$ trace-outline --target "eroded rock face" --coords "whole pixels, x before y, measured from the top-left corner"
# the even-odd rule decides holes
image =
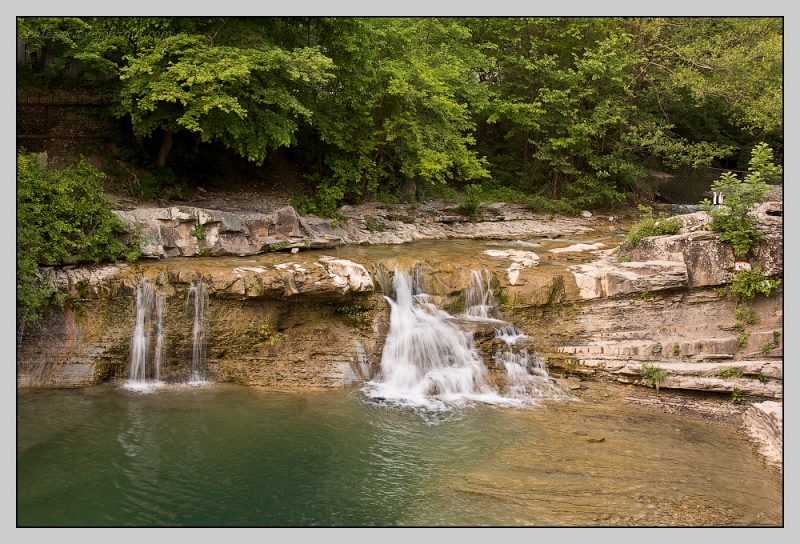
[[[343,218],[335,220],[310,216],[299,216],[290,205],[271,213],[229,212],[191,207],[145,208],[113,212],[128,225],[131,233],[137,228],[143,239],[141,248],[144,257],[161,258],[204,255],[211,256],[244,256],[287,249],[329,249],[348,244],[399,244],[422,240],[447,239],[505,239],[537,235],[579,234],[592,231],[593,218],[570,219],[560,218],[551,220],[519,207],[504,207],[505,215],[492,214],[477,223],[469,222],[467,217],[445,214],[438,208],[410,213],[407,209],[387,210],[383,203],[368,203],[358,206],[342,207]],[[131,239],[129,233],[122,237],[126,243]]]
[[[609,257],[590,263],[571,267],[582,298],[590,299],[616,296],[622,294],[656,291],[687,286],[687,268],[682,262],[650,260],[642,262],[613,262]]]
[[[202,279],[210,296],[209,371],[215,379],[254,384],[341,385],[352,379],[354,369],[369,377],[371,366],[379,362],[383,315],[385,303],[377,300],[371,277],[364,266],[347,260],[321,256],[316,260],[290,260],[290,254],[283,261],[264,266],[223,266],[218,263],[197,267],[186,262],[148,265],[128,264],[39,270],[43,278],[70,298],[65,308],[49,308],[41,327],[27,332],[17,352],[18,387],[73,387],[90,385],[110,376],[127,376],[128,354],[136,312],[135,287],[143,275],[160,295],[166,296],[166,315],[168,352],[167,379],[179,379],[191,357],[191,320],[186,319],[187,295],[191,283]],[[355,317],[336,311],[344,306],[360,310]],[[358,360],[358,345],[363,356]]]
[[[719,241],[719,234],[700,230],[669,236],[648,237],[641,240],[635,248],[623,251],[621,255],[628,256],[634,261],[664,260],[684,263],[687,273],[687,286],[692,287],[699,287],[713,285],[720,285],[731,281],[731,271],[734,265],[734,255],[731,246]]]
[[[205,254],[214,256],[235,255],[252,255],[280,247],[309,247],[311,238],[301,226],[300,218],[292,207],[288,206],[271,213],[232,213],[216,210],[188,207],[156,208],[113,212],[122,220],[134,228],[138,227],[143,238],[142,250],[143,256],[161,258]]]
[[[635,261],[660,260],[670,260],[686,263],[689,287],[698,287],[720,285],[728,283],[732,280],[732,270],[736,260],[731,245],[720,241],[720,233],[707,230],[711,218],[705,211],[679,216],[684,225],[676,235],[643,238],[636,247],[622,250],[619,257],[626,256]],[[783,207],[781,202],[769,201],[754,207],[751,214],[757,220],[757,227],[766,237],[752,248],[753,264],[759,266],[763,274],[769,276],[781,274],[783,270]]]
[[[769,463],[783,472],[782,456],[783,448],[783,416],[781,403],[772,401],[753,403],[743,416],[744,425],[751,439],[759,445],[759,450]]]

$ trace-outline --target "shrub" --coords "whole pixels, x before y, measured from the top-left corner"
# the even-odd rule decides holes
[[[735,366],[733,366],[726,369],[722,369],[717,372],[717,377],[721,379],[725,379],[733,377],[741,377],[743,374],[741,370]]]
[[[21,152],[17,158],[17,318],[18,331],[21,335],[25,325],[34,323],[40,319],[42,306],[51,301],[54,294],[35,273],[39,264],[54,265],[101,261],[109,259],[115,261],[127,251],[125,246],[115,235],[125,232],[125,224],[111,212],[102,192],[100,181],[105,175],[94,168],[82,157],[78,163],[58,170],[46,169],[46,156]],[[129,251],[129,258],[137,258],[136,251]],[[134,238],[134,245],[141,241]]]
[[[750,332],[751,331],[744,331],[739,335],[738,340],[739,346],[742,348],[746,346],[749,340]]]
[[[758,230],[756,221],[749,213],[755,204],[762,203],[768,190],[765,181],[779,177],[783,169],[774,165],[772,151],[766,143],[760,143],[751,151],[750,170],[743,181],[730,172],[725,172],[712,186],[712,190],[722,192],[724,199],[723,205],[716,208],[706,199],[703,203],[712,220],[709,225],[711,229],[722,233],[719,240],[732,244],[736,257],[744,257],[753,245],[764,237],[763,233]]]
[[[651,236],[674,234],[683,226],[682,220],[676,217],[670,218],[662,212],[657,220],[653,215],[652,209],[647,206],[639,205],[639,209],[641,213],[639,221],[628,234],[626,241],[626,247],[636,247],[643,238]]]
[[[207,235],[202,224],[197,223],[189,232],[189,234],[195,237],[199,242],[205,239]]]
[[[286,248],[289,246],[289,242],[285,240],[281,241],[275,242],[269,245],[269,251],[271,252],[275,252]]]
[[[734,389],[731,396],[732,401],[736,403],[741,402],[743,396],[743,392],[737,388],[734,388]]]
[[[761,273],[760,268],[756,266],[751,270],[741,270],[735,274],[732,282],[727,289],[727,295],[736,297],[741,300],[752,300],[759,293],[769,297],[781,284],[781,280],[777,278],[770,279],[766,277]]]
[[[647,362],[642,365],[641,373],[646,379],[649,387],[655,387],[658,395],[659,395],[659,386],[665,379],[667,375],[665,370],[657,365]]]
[[[464,200],[458,209],[459,213],[466,215],[472,220],[476,219],[480,206],[481,200],[483,195],[481,187],[475,184],[471,184],[466,187]]]
[[[735,310],[735,315],[736,319],[748,324],[757,324],[760,320],[758,315],[753,311],[752,307],[745,305],[741,305],[741,307]]]

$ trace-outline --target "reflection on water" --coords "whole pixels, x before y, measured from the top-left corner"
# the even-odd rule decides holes
[[[482,405],[442,412],[397,409],[373,403],[357,390],[289,393],[219,384],[207,387],[165,387],[148,396],[106,385],[78,390],[19,391],[17,430],[17,512],[19,526],[265,525],[270,526],[335,525],[782,525],[782,487],[779,479],[769,474],[744,438],[728,427],[614,402],[551,403],[542,408],[523,410]]]

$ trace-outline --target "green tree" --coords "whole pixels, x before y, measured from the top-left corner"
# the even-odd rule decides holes
[[[120,91],[119,114],[130,115],[135,133],[150,137],[157,129],[164,132],[163,142],[156,161],[158,166],[164,166],[172,143],[172,134],[181,129],[196,135],[203,142],[219,142],[250,161],[261,164],[268,150],[291,145],[300,120],[310,121],[313,113],[297,97],[291,86],[321,82],[330,76],[325,72],[333,66],[329,58],[310,48],[289,51],[276,47],[256,49],[215,45],[205,36],[179,34],[160,40],[128,60],[129,64],[121,68],[122,87]]]
[[[316,153],[316,171],[311,178],[320,210],[328,213],[343,199],[357,199],[384,190],[395,190],[402,185],[413,188],[418,183],[444,183],[452,180],[465,181],[489,177],[485,161],[472,150],[474,123],[470,114],[470,105],[482,99],[482,91],[475,76],[477,68],[484,61],[483,56],[468,45],[469,32],[457,20],[417,19],[374,19],[338,20],[316,19],[312,21],[314,32],[334,62],[336,79],[332,80],[317,104],[312,148]]]
[[[547,192],[552,196],[567,196],[577,207],[618,201],[624,192],[636,187],[645,174],[642,162],[651,155],[672,164],[709,164],[713,159],[730,153],[731,147],[712,142],[692,142],[678,136],[659,102],[667,75],[661,75],[655,43],[658,33],[645,19],[619,19],[547,18],[478,20],[473,23],[476,39],[483,40],[482,47],[493,52],[494,67],[483,78],[493,92],[493,100],[482,112],[484,123],[480,131],[480,148],[499,167],[513,170],[513,175],[505,177],[530,191]]]

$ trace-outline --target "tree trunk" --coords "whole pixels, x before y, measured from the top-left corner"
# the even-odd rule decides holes
[[[144,148],[144,139],[142,135],[140,134],[134,134],[133,139],[135,144],[140,148]]]
[[[167,157],[171,149],[172,145],[172,138],[173,134],[172,131],[166,131],[163,138],[161,148],[160,148],[157,156],[156,165],[161,168],[165,166]]]
[[[192,152],[193,154],[197,154],[202,138],[201,133],[198,132],[195,136],[194,139],[192,148]]]

